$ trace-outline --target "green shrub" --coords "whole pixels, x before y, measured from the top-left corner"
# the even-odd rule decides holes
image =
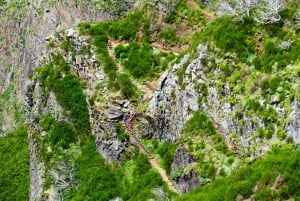
[[[48,132],[45,138],[45,142],[51,143],[52,147],[60,147],[64,149],[68,149],[69,148],[71,143],[76,143],[77,141],[77,136],[75,131],[71,125],[66,122],[57,122],[53,123],[51,130]]]
[[[72,40],[65,40],[67,41],[63,41],[61,45],[62,50],[66,51],[67,52],[71,51],[72,49],[73,44]]]
[[[89,122],[89,115],[85,98],[85,96],[82,91],[80,81],[76,76],[71,73],[70,66],[64,59],[60,54],[55,54],[51,62],[43,67],[38,69],[37,72],[39,72],[41,82],[43,83],[44,90],[53,91],[55,95],[58,102],[65,110],[70,111],[70,117],[73,123],[75,128],[78,133],[85,134],[89,131],[90,127]],[[64,77],[61,75],[64,74]]]
[[[113,37],[117,39],[126,40],[130,41],[129,40],[133,41],[137,39],[137,36],[141,26],[143,26],[143,38],[147,40],[149,39],[149,20],[144,16],[144,12],[142,11],[135,10],[135,11],[126,16],[126,18],[122,20],[119,20],[113,23],[112,24],[109,28],[109,34]]]
[[[0,6],[4,6],[6,3],[6,1],[4,0],[0,0]]]
[[[158,39],[163,41],[166,44],[173,46],[177,44],[179,40],[178,36],[177,38],[176,30],[173,28],[168,28],[159,33],[158,38]]]
[[[0,138],[0,187],[0,200],[12,201],[15,200],[29,200],[29,187],[30,182],[29,165],[29,152],[27,130],[25,127],[21,127],[13,132],[9,133],[5,136]]]
[[[144,154],[139,154],[136,161],[136,168],[134,170],[134,174],[137,175],[142,175],[146,173],[151,169],[151,165],[148,160],[148,157]]]
[[[183,131],[184,133],[188,133],[190,135],[208,135],[212,136],[217,134],[214,127],[213,123],[210,120],[206,115],[205,113],[199,110],[194,113],[193,117],[186,122],[185,127]]]
[[[168,66],[164,65],[164,61],[162,58],[168,59],[172,59],[172,57],[166,57],[166,54],[160,52],[156,54],[151,46],[152,45],[146,44],[148,43],[141,44],[134,42],[133,42],[127,47],[121,47],[116,48],[116,51],[117,57],[120,57],[123,65],[129,72],[130,74],[136,78],[144,78],[153,79],[153,77],[155,77],[163,70]]]
[[[76,76],[70,74],[68,75],[67,75],[62,79],[57,80],[53,89],[56,96],[57,100],[62,107],[69,111],[70,111],[70,116],[74,125],[74,126],[78,132],[83,134],[88,132],[90,128],[89,121],[89,115],[85,98],[85,95],[83,94],[79,80]]]
[[[87,34],[90,28],[91,28],[91,24],[87,22],[82,22],[77,26],[79,27],[79,31],[80,35],[82,35]]]
[[[43,116],[41,120],[39,122],[40,127],[45,131],[49,131],[51,127],[55,120],[50,114],[48,115]]]
[[[128,141],[129,139],[129,137],[128,132],[127,134],[123,126],[121,125],[123,124],[117,123],[114,125],[117,133],[118,139],[120,139],[122,141]]]
[[[185,89],[185,84],[183,82],[185,74],[185,72],[188,66],[188,64],[186,64],[184,65],[176,71],[176,75],[178,76],[179,87],[180,85],[181,89]]]
[[[112,168],[108,165],[98,152],[96,152],[95,141],[94,137],[90,136],[91,137],[85,139],[81,146],[82,150],[81,156],[76,160],[76,177],[80,185],[78,188],[74,188],[68,191],[65,196],[65,200],[108,200],[113,199],[117,197],[121,194],[121,190],[119,185],[122,177],[121,172],[114,172]],[[120,178],[116,176],[120,173]]]
[[[138,90],[136,86],[131,82],[129,76],[125,74],[122,74],[118,76],[117,84],[121,90],[122,95],[128,99],[133,99],[138,98]]]
[[[158,146],[157,152],[160,156],[162,159],[162,164],[163,168],[167,171],[168,175],[171,171],[171,167],[173,160],[175,152],[177,145],[173,143],[169,142],[165,142]]]
[[[300,165],[300,150],[295,150],[288,147],[280,148],[274,147],[270,153],[263,158],[259,159],[251,165],[235,170],[232,175],[225,178],[219,179],[206,186],[196,189],[184,195],[177,198],[178,201],[182,200],[186,201],[193,200],[203,200],[207,201],[224,200],[234,200],[238,195],[242,195],[244,198],[248,198],[252,193],[252,188],[259,183],[262,186],[255,196],[255,200],[272,200],[276,199],[275,196],[285,199],[292,198],[298,198],[300,194],[299,186],[300,182],[300,175],[297,167]],[[278,193],[274,192],[274,198],[270,190],[270,189],[273,184],[275,179],[280,174],[284,176],[285,183],[278,191]]]

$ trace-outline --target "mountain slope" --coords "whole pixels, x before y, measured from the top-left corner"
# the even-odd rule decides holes
[[[298,2],[268,1],[252,1],[251,6],[242,1],[142,1],[135,3],[131,1],[106,1],[111,6],[117,6],[104,13],[102,8],[108,8],[104,1],[92,1],[36,2],[26,3],[15,0],[1,4],[0,10],[5,28],[0,30],[4,38],[1,52],[1,91],[0,102],[1,134],[4,141],[18,141],[4,135],[26,122],[28,129],[30,184],[29,200],[246,200],[298,199],[298,186],[298,154],[297,145],[300,139],[299,126],[299,23],[300,12],[296,9]],[[24,132],[16,132],[22,145]],[[23,174],[29,167],[24,165],[18,171]],[[271,2],[278,3],[277,9],[270,9]],[[11,147],[11,157],[19,156]],[[19,34],[9,31],[16,27]],[[25,104],[25,113],[23,109],[22,100]],[[101,18],[111,20],[96,21]],[[185,195],[176,195],[176,191]]]

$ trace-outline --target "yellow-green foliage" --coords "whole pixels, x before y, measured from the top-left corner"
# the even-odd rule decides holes
[[[209,179],[213,179],[218,176],[224,176],[229,173],[233,167],[233,162],[229,164],[227,161],[232,154],[232,153],[224,142],[221,136],[215,129],[213,124],[210,120],[205,113],[199,110],[200,111],[195,112],[192,118],[187,121],[183,130],[183,135],[180,140],[182,143],[186,144],[187,148],[190,153],[197,161],[196,169],[198,170],[202,178]]]
[[[192,201],[196,200],[203,201],[214,201],[235,200],[238,195],[242,196],[246,199],[253,195],[255,200],[287,200],[293,198],[299,201],[300,193],[300,174],[298,167],[300,164],[300,151],[291,149],[292,148],[275,148],[264,158],[258,160],[251,165],[237,170],[230,176],[226,178],[220,179],[204,187],[201,187],[177,199],[179,201]],[[282,175],[284,180],[283,184],[274,190],[270,190],[275,182],[275,180],[278,175]],[[252,191],[256,185],[258,188],[257,192]]]

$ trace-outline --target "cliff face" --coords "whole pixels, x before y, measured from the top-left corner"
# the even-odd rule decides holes
[[[81,117],[81,113],[75,108],[76,115],[71,116],[73,111],[60,101],[61,97],[55,93],[54,82],[63,82],[66,77],[76,81],[71,84],[65,83],[69,88],[80,86],[80,100],[76,99],[73,103],[83,102],[88,112],[87,128],[95,138],[96,149],[108,163],[120,162],[130,146],[128,137],[123,129],[121,119],[130,117],[135,109],[132,103],[120,95],[120,89],[109,91],[109,81],[104,72],[104,65],[97,57],[97,51],[88,36],[80,36],[76,26],[81,21],[93,21],[105,19],[108,15],[96,12],[91,4],[77,4],[77,1],[68,0],[63,2],[51,1],[35,1],[28,4],[17,1],[18,9],[11,7],[0,8],[1,22],[4,28],[0,30],[1,35],[6,36],[0,42],[0,90],[0,136],[26,119],[29,126],[30,164],[30,200],[60,200],[68,190],[79,186],[75,178],[76,157],[80,157],[83,151],[77,138],[64,139],[64,134],[54,137],[56,126],[63,129],[59,134],[69,131],[76,136],[81,128],[75,124],[81,121],[73,117]],[[237,54],[229,51],[224,52],[211,41],[199,43],[195,50],[191,50],[176,64],[170,70],[163,73],[148,108],[151,115],[141,113],[135,113],[133,121],[138,138],[171,142],[181,144],[177,149],[171,167],[171,176],[181,192],[187,192],[202,184],[209,182],[216,177],[230,174],[232,169],[238,166],[239,158],[252,160],[260,156],[273,146],[293,142],[300,143],[300,107],[298,90],[300,83],[298,79],[300,70],[299,65],[291,63],[283,70],[278,70],[275,62],[270,73],[256,70],[251,63],[258,56],[254,53],[248,57],[246,62],[241,60]],[[200,115],[202,119],[196,121],[203,121],[210,130],[216,130],[217,136],[205,129],[205,133],[198,134],[200,129],[190,135],[186,133],[187,122],[192,119],[199,110],[207,115],[207,119]],[[175,9],[173,4],[166,8],[159,0],[153,2],[161,16],[156,16],[160,22]],[[71,67],[66,71],[54,65],[54,71],[49,70],[46,66],[58,58],[62,59],[62,67],[66,63],[65,68]],[[29,81],[28,77],[39,65],[44,67],[37,70]],[[22,112],[22,99],[25,99],[25,116]],[[99,49],[106,49],[106,41]],[[50,80],[51,76],[57,76],[57,80]],[[72,156],[67,160],[60,160],[66,156]],[[156,30],[152,23],[149,30]],[[56,144],[62,147],[57,148]],[[210,122],[213,126],[209,127]]]
[[[202,74],[198,72],[201,68],[200,58],[193,61],[193,63],[189,64],[190,55],[185,55],[182,59],[179,64],[175,64],[173,68],[168,72],[164,73],[161,78],[154,96],[149,105],[149,110],[151,112],[164,120],[166,128],[164,136],[167,140],[173,141],[178,140],[181,136],[181,132],[184,126],[185,121],[196,111],[199,109],[198,100],[199,92],[197,91],[195,86],[202,82],[202,79],[198,79]],[[178,70],[185,68],[184,76],[183,80],[179,81]],[[180,82],[185,85],[184,90],[179,83]]]
[[[267,150],[274,144],[278,144],[285,143],[285,139],[292,140],[298,144],[300,134],[298,126],[299,122],[299,102],[297,98],[292,95],[290,100],[279,100],[279,93],[265,97],[259,94],[259,90],[253,92],[249,91],[239,91],[238,85],[232,85],[232,81],[230,75],[224,80],[224,72],[221,68],[220,63],[224,62],[228,65],[237,66],[234,62],[237,56],[228,54],[229,58],[224,58],[218,57],[220,54],[218,49],[208,45],[200,44],[197,53],[193,53],[193,58],[188,54],[183,57],[179,63],[174,65],[173,68],[162,76],[154,96],[149,105],[149,109],[154,115],[163,119],[166,123],[166,129],[164,133],[164,137],[169,140],[174,141],[179,140],[182,136],[182,132],[186,121],[199,109],[205,112],[212,122],[217,130],[229,147],[243,155],[250,155],[254,158]],[[257,73],[257,75],[250,73],[248,67],[244,67],[244,73],[249,75],[252,87],[265,79],[267,75]],[[290,73],[292,87],[298,86],[298,82]],[[267,130],[270,128],[271,135],[265,138],[266,133],[262,134],[262,130]],[[255,100],[258,108],[252,108],[251,101]],[[288,75],[290,70],[297,67],[287,67]],[[264,115],[263,110],[270,113]]]
[[[58,71],[60,80],[66,76],[73,76],[78,77],[80,82],[86,86],[83,92],[87,100],[83,100],[73,99],[76,101],[70,104],[77,104],[77,102],[88,102],[89,120],[92,133],[95,137],[96,150],[110,163],[120,161],[123,153],[128,145],[128,139],[121,139],[116,135],[120,133],[115,125],[116,121],[122,117],[123,113],[127,113],[132,105],[126,100],[116,100],[113,102],[108,98],[105,79],[103,69],[96,58],[94,49],[89,42],[90,38],[85,36],[79,36],[78,29],[69,29],[52,35],[48,42],[50,44],[47,49],[43,52],[44,57],[42,62],[43,66],[33,74],[33,78],[27,86],[26,93],[26,117],[29,128],[31,182],[30,187],[30,200],[54,200],[61,199],[66,191],[76,185],[74,170],[75,159],[72,157],[65,161],[60,161],[57,157],[65,157],[65,152],[72,152],[71,149],[75,149],[79,154],[82,150],[77,144],[71,145],[64,145],[64,152],[62,153],[48,143],[55,128],[55,123],[76,126],[74,119],[78,116],[72,116],[72,110],[68,110],[64,104],[58,102],[60,96],[69,92],[65,91],[62,95],[57,94],[57,88],[49,88],[48,84],[53,85],[53,81],[47,82],[51,78],[51,74],[45,74],[49,77],[46,79],[43,70],[47,73],[47,65],[52,65],[59,57],[61,62],[67,61],[64,65],[70,65],[70,72],[61,70]],[[99,94],[103,95],[103,107],[93,103],[89,100],[97,98]],[[65,49],[61,48],[63,43],[73,44],[69,48]],[[53,181],[51,187],[45,187],[45,181],[49,180]],[[66,134],[61,133],[56,138],[56,143]],[[60,63],[57,67],[49,67],[55,69],[64,64]],[[78,92],[72,91],[70,95]],[[73,144],[68,141],[67,144]],[[99,87],[101,84],[104,88]]]
[[[1,110],[0,117],[2,124],[0,128],[6,132],[15,128],[24,121],[24,115],[18,111],[22,111],[22,104],[20,100],[25,100],[24,91],[28,81],[28,77],[47,55],[42,54],[45,50],[46,46],[46,42],[45,38],[57,31],[65,29],[77,24],[81,21],[91,21],[102,20],[108,17],[105,13],[95,12],[92,4],[81,4],[76,1],[71,0],[65,1],[31,1],[28,3],[25,1],[13,0],[6,4],[1,8],[0,19],[1,27],[0,34],[1,38],[0,59],[0,94],[4,93],[8,94],[0,101],[0,106]],[[11,107],[14,103],[16,107]],[[9,97],[6,101],[5,97]]]

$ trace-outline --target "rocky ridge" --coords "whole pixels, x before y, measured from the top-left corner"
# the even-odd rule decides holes
[[[64,188],[60,188],[53,186],[47,190],[43,189],[43,184],[45,179],[49,174],[53,179],[62,177],[61,165],[55,165],[49,169],[45,168],[45,165],[39,156],[42,143],[36,139],[43,139],[46,133],[40,126],[39,121],[35,118],[50,115],[57,121],[64,122],[72,122],[69,118],[65,116],[62,108],[57,101],[55,95],[52,91],[48,94],[42,90],[42,85],[38,77],[34,76],[33,80],[27,85],[26,96],[26,112],[29,129],[31,134],[29,138],[31,150],[30,154],[31,178],[31,183],[30,200],[57,200],[65,190],[71,186],[71,184],[64,183]],[[97,94],[99,89],[98,84],[104,82],[104,75],[103,68],[98,63],[92,48],[89,46],[88,37],[79,36],[77,29],[70,29],[56,34],[47,39],[54,47],[50,47],[43,53],[44,57],[40,64],[46,64],[52,60],[52,55],[60,53],[71,66],[73,73],[77,75],[83,83],[86,83],[87,87],[84,92],[88,100]],[[129,102],[125,100],[116,100],[111,102],[107,98],[108,105],[103,108],[99,108],[98,104],[89,105],[90,119],[93,134],[96,136],[96,145],[97,149],[108,162],[119,161],[127,145],[127,142],[119,140],[115,129],[114,122],[123,117],[123,112],[128,112]],[[61,50],[61,43],[66,40],[72,41],[73,45],[70,51]],[[109,92],[104,87],[101,92],[105,94]],[[63,169],[69,170],[69,166],[64,164]],[[84,54],[82,52],[83,48],[90,50]],[[76,56],[71,57],[74,52],[81,52]],[[68,177],[73,177],[71,173]],[[36,134],[39,136],[34,136]]]

